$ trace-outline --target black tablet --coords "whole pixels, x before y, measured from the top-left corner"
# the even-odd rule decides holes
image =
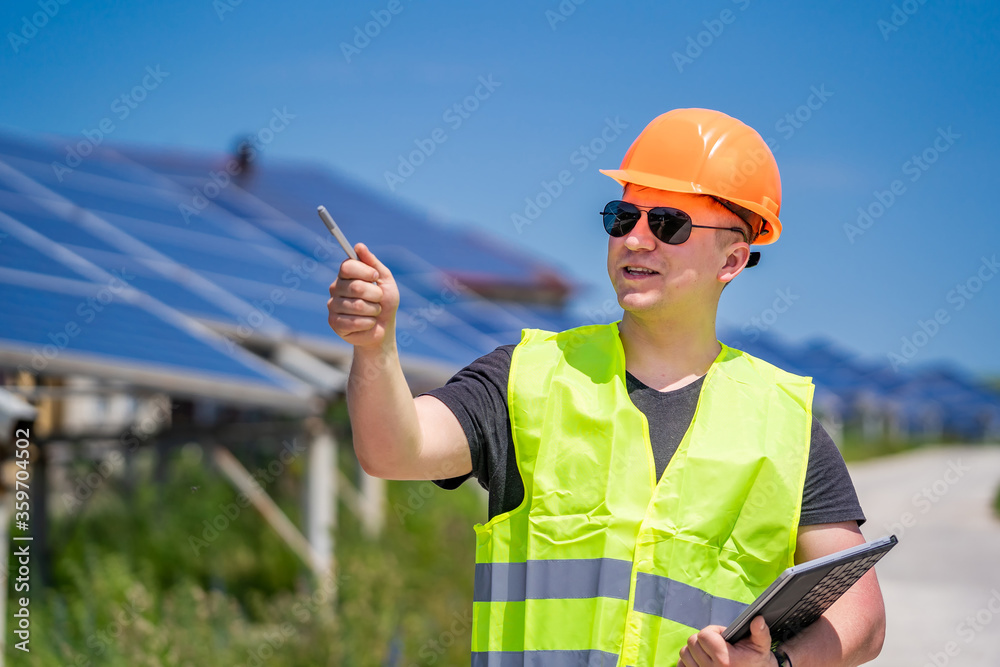
[[[817,619],[845,592],[887,553],[898,542],[895,534],[881,539],[852,547],[787,569],[749,606],[723,631],[723,637],[732,644],[750,635],[750,623],[758,615],[764,616],[774,642],[786,640]]]

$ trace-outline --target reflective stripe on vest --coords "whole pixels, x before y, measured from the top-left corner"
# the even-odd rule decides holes
[[[632,562],[612,559],[580,559],[570,560],[530,561],[523,563],[480,563],[476,565],[475,578],[474,601],[524,601],[528,599],[564,599],[606,597],[628,600]]]
[[[709,624],[728,625],[793,559],[812,422],[812,383],[725,345],[704,379],[694,418],[658,484],[645,416],[633,405],[626,390],[624,353],[615,323],[555,333],[526,329],[513,355],[508,385],[508,404],[517,465],[526,489],[523,503],[513,510],[477,526],[476,581],[473,609],[473,665],[673,665],[688,636]]]
[[[600,651],[590,650],[550,650],[544,651],[472,653],[472,667],[616,667],[618,660],[618,654]]]

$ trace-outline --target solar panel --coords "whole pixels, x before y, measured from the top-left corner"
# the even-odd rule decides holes
[[[0,207],[105,269],[121,264],[132,266],[136,285],[168,304],[200,317],[235,326],[278,288],[285,300],[270,311],[274,322],[302,336],[340,349],[345,346],[327,325],[326,300],[341,257],[317,219],[311,226],[297,221],[237,186],[224,188],[208,207],[185,223],[178,206],[190,202],[193,190],[204,183],[214,161],[98,150],[86,161],[89,166],[60,181],[45,161],[59,152],[50,146],[12,146],[0,137],[0,153],[15,171],[0,171],[0,180],[11,194],[0,192]],[[443,273],[436,268],[412,278],[388,251],[382,259],[397,272],[402,298],[397,327],[398,338],[407,342],[406,353],[443,362],[457,368],[502,343],[494,334],[517,340],[521,326],[537,326],[548,321],[542,313],[515,307],[514,312],[471,294],[444,303],[437,293]],[[394,241],[420,241],[422,251],[434,257],[451,251],[465,256],[462,266],[490,267],[522,276],[533,264],[519,257],[486,251],[449,233],[449,244],[436,243],[430,236],[441,233],[411,211],[405,211],[406,220],[398,220],[403,209],[366,194],[359,196],[324,173],[307,169],[307,178],[297,178],[303,171],[268,168],[269,188],[279,187],[283,203],[307,197],[312,220],[317,192],[330,193],[350,208],[349,198],[362,199],[357,215],[370,205],[393,220],[384,221]],[[196,272],[214,291],[201,284],[171,285],[170,261]],[[79,224],[67,224],[69,212],[85,210],[98,217],[82,217]],[[260,171],[250,183],[260,185]],[[381,253],[377,239],[371,245]]]
[[[229,382],[237,390],[248,382],[281,403],[284,395],[305,399],[311,394],[308,387],[236,346],[232,345],[135,289],[136,277],[130,274],[127,265],[120,271],[110,273],[0,212],[0,257],[4,261],[0,270],[0,314],[0,353],[10,364],[13,359],[26,368],[44,372],[53,362],[58,368],[81,358],[99,369],[113,356],[119,365],[136,364],[150,373],[178,375],[180,369],[215,384]],[[135,259],[119,256],[135,269]],[[304,402],[295,411],[306,409]]]
[[[4,314],[0,334],[0,358],[9,364],[44,373],[86,362],[95,367],[105,367],[113,378],[112,368],[124,366],[139,369],[145,374],[185,378],[229,386],[234,391],[246,391],[248,397],[255,390],[301,402],[300,409],[306,411],[306,402],[311,393],[305,385],[271,367],[240,349],[227,352],[221,340],[186,328],[151,310],[126,291],[117,291],[113,285],[19,273],[0,268],[0,313]]]
[[[32,200],[21,194],[0,192],[0,211],[4,212],[42,234],[61,243],[67,243],[100,250],[112,250],[112,246],[76,225],[72,224],[39,205]]]
[[[231,313],[205,298],[197,291],[186,288],[175,279],[169,279],[155,272],[144,263],[131,256],[112,252],[102,252],[65,243],[66,248],[107,271],[126,275],[132,287],[153,296],[171,307],[196,316],[225,322],[232,317]]]
[[[0,266],[12,269],[37,273],[42,266],[42,272],[51,275],[65,278],[80,279],[79,274],[68,267],[53,261],[52,258],[7,232],[0,225]],[[13,313],[7,313],[5,317],[12,317]]]
[[[316,205],[324,203],[352,242],[363,241],[374,249],[380,244],[370,231],[377,228],[380,239],[392,239],[392,243],[410,248],[443,271],[483,271],[497,279],[528,283],[545,265],[518,252],[500,250],[495,241],[491,247],[477,237],[452,228],[445,229],[430,222],[426,215],[404,206],[387,196],[380,196],[356,184],[350,184],[333,174],[317,168],[269,163],[266,168],[257,168],[242,189],[282,214],[287,219],[277,221],[240,196],[238,188],[226,188],[214,201],[243,218],[250,219],[286,242],[296,243],[294,236],[281,233],[289,221],[313,229]],[[175,178],[194,180],[184,182],[189,188],[208,179],[209,165],[202,165],[200,170],[191,163],[183,166],[145,151],[124,149],[120,151],[137,162]],[[311,252],[310,248],[295,245],[300,251]]]

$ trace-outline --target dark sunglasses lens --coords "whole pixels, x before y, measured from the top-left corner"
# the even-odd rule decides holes
[[[665,243],[673,245],[681,244],[689,239],[692,227],[690,216],[679,209],[664,207],[658,207],[647,212],[651,230],[658,239]]]
[[[638,221],[641,215],[640,210],[633,205],[623,201],[613,201],[608,203],[602,213],[604,226],[608,234],[614,237],[619,237],[628,233]]]

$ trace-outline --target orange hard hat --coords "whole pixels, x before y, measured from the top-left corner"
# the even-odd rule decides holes
[[[744,123],[722,112],[706,109],[688,108],[672,110],[659,116],[650,122],[631,145],[618,170],[599,170],[623,186],[627,183],[663,190],[712,196],[729,202],[759,215],[762,221],[760,229],[754,228],[756,239],[754,243],[763,245],[773,243],[781,234],[782,225],[778,217],[781,198],[780,174],[773,154],[760,134]]]

